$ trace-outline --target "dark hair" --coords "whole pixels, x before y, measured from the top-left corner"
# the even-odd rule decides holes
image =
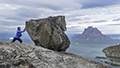
[[[16,28],[19,30],[21,27]]]

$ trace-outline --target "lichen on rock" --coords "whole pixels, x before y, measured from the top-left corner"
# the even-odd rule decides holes
[[[41,46],[45,48],[52,49],[50,50],[62,51],[66,51],[66,50],[69,46],[70,42],[67,36],[64,32],[65,30],[66,32],[66,27],[65,16],[54,16],[56,17],[51,17],[40,19],[34,20],[30,20],[26,22],[26,28],[29,35],[34,42],[36,46]]]

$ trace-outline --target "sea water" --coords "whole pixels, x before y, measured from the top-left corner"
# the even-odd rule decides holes
[[[69,48],[68,48],[66,52],[75,54],[79,56],[85,57],[86,58],[91,59],[98,62],[105,64],[106,63],[100,62],[103,61],[110,61],[110,58],[107,57],[107,59],[95,59],[96,56],[105,57],[106,57],[105,53],[101,51],[103,50],[103,49],[107,47],[116,45],[120,44],[120,40],[115,40],[111,39],[107,40],[86,40],[74,39],[70,39],[71,43]],[[34,45],[34,42],[32,40],[28,39],[22,39],[23,41],[23,43],[27,44]],[[0,39],[0,41],[10,42],[13,40],[7,39]],[[114,60],[118,59],[116,60],[120,61],[120,59],[116,58],[111,58]],[[114,68],[120,68],[119,66],[112,66]],[[18,41],[15,42],[20,43]],[[112,65],[108,65],[110,66]]]
[[[81,39],[83,40],[79,39],[72,39],[70,40],[71,42],[70,46],[67,50],[67,52],[75,54],[79,56],[85,57],[86,58],[91,59],[98,62],[105,64],[106,63],[100,62],[103,61],[110,61],[110,58],[106,57],[105,53],[101,51],[105,48],[111,46],[118,45],[120,42],[120,40],[115,40],[111,39],[105,40],[104,39],[100,40],[85,40]],[[105,57],[108,59],[95,59],[96,56]],[[112,58],[112,60],[116,60],[117,59],[119,62],[120,60],[120,59],[117,58]],[[112,66],[114,68],[120,68],[119,66]],[[108,65],[110,66],[112,65]]]

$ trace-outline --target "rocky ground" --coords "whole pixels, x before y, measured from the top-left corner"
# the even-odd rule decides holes
[[[106,55],[107,56],[109,57],[120,58],[120,43],[119,45],[111,46],[104,49],[103,50],[103,51]],[[110,60],[112,61],[105,61],[105,63],[115,66],[120,66],[120,61]]]
[[[59,52],[51,50],[41,47],[25,44],[16,43],[0,42],[0,68],[111,68],[111,67],[95,62],[91,60],[71,54],[62,52]]]
[[[107,55],[105,56],[113,57],[120,58],[120,43],[119,45],[111,46],[104,49],[103,48],[103,52]]]

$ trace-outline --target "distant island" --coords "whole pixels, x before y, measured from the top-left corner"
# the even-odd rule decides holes
[[[76,37],[73,38],[76,39],[110,39],[110,38],[102,34],[101,31],[99,31],[96,27],[94,28],[91,26],[89,26],[86,30],[86,27],[82,34]]]

